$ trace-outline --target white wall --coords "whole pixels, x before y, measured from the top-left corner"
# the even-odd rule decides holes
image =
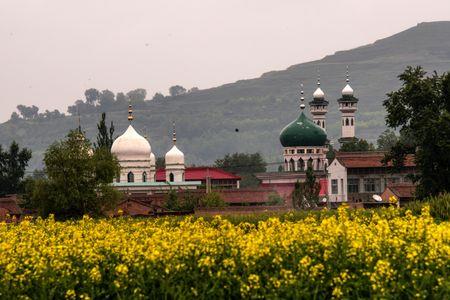
[[[334,159],[328,167],[328,196],[330,202],[340,202],[347,201],[347,171],[345,167],[339,163],[338,159]],[[332,194],[332,180],[337,180],[338,188],[338,194]]]

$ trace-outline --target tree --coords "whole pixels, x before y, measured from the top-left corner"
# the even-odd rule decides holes
[[[181,95],[186,93],[187,90],[183,87],[179,85],[176,85],[169,88],[169,92],[170,96],[174,97],[177,96]]]
[[[135,103],[143,102],[145,99],[147,93],[145,89],[139,88],[128,92],[127,95],[130,100],[131,101]]]
[[[13,122],[20,120],[20,117],[18,113],[17,112],[13,112],[11,115],[10,120]]]
[[[242,177],[241,184],[242,187],[253,187],[258,185],[259,181],[254,175],[254,173],[260,173],[266,171],[266,163],[262,157],[260,153],[249,154],[245,153],[235,153],[231,155],[227,154],[224,158],[215,160],[215,166],[224,170],[230,172],[238,174]]]
[[[199,88],[197,87],[193,87],[187,91],[189,92],[187,93],[192,93],[200,91],[199,90]]]
[[[17,108],[22,117],[27,120],[35,119],[39,116],[38,115],[39,108],[34,105],[27,107],[29,106],[22,105],[18,105]]]
[[[377,150],[384,151],[388,151],[397,143],[398,139],[398,138],[394,131],[387,129],[381,134],[377,140]]]
[[[357,152],[374,151],[375,149],[372,143],[370,143],[363,139],[353,138],[352,140],[344,143],[339,150],[339,151],[344,152]]]
[[[117,92],[116,98],[116,102],[117,104],[122,106],[126,104],[129,99],[128,98],[123,92],[119,92],[118,94]]]
[[[99,97],[99,102],[102,109],[107,109],[111,107],[114,104],[115,100],[115,94],[111,91],[106,89],[102,91]]]
[[[392,162],[395,168],[403,166],[406,154],[414,154],[417,172],[413,179],[418,184],[415,197],[422,198],[431,195],[437,195],[441,193],[450,191],[450,73],[445,73],[440,76],[435,72],[429,78],[422,67],[408,67],[399,77],[402,82],[401,88],[388,94],[383,104],[387,111],[386,122],[389,127],[395,129],[400,128],[401,137],[385,157],[384,162]]]
[[[8,151],[5,151],[4,152],[0,144],[0,195],[10,194],[14,194],[19,193],[22,187],[21,183],[25,173],[25,170],[28,165],[28,163],[32,156],[31,151],[26,148],[20,149],[18,144],[14,140],[10,146]]]
[[[165,97],[162,93],[156,92],[158,93],[155,93],[152,99],[154,101],[160,101],[165,99]]]
[[[109,152],[111,148],[114,141],[113,135],[115,130],[114,126],[113,121],[111,121],[109,130],[106,124],[106,114],[104,111],[101,116],[101,118],[98,124],[97,125],[98,132],[97,137],[97,143],[93,145],[96,149],[101,148],[106,148]]]
[[[306,172],[306,178],[305,182],[301,183],[298,180],[295,184],[294,190],[292,196],[293,206],[298,209],[308,209],[313,208],[318,206],[319,200],[320,184],[316,182],[316,178],[313,170],[309,165]]]
[[[95,88],[91,88],[87,90],[86,90],[84,94],[86,99],[86,102],[91,105],[95,105],[95,103],[99,100],[100,96],[100,92],[96,89]]]
[[[32,206],[37,209],[42,216],[47,216],[51,213],[60,218],[82,217],[85,213],[94,216],[101,215],[113,207],[121,196],[110,184],[119,173],[120,168],[116,158],[110,152],[103,148],[99,148],[92,152],[90,143],[78,129],[69,132],[65,140],[55,142],[46,150],[44,158],[46,178],[34,181],[33,186],[27,197]]]

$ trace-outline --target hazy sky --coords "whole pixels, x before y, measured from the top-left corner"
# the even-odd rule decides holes
[[[68,105],[83,97],[86,88],[110,89],[114,92],[127,91],[136,88],[146,88],[150,96],[159,91],[167,94],[168,86],[180,84],[188,88],[194,86],[206,88],[242,79],[257,77],[270,70],[283,69],[293,64],[321,58],[325,55],[369,43],[425,21],[450,20],[450,0],[444,0],[323,0],[317,1],[287,0],[111,0],[0,0],[0,104],[0,121],[6,120],[17,104],[38,105],[42,110],[56,108],[65,111]]]

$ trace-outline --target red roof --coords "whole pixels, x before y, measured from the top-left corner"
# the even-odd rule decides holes
[[[399,183],[397,184],[391,184],[386,188],[389,188],[397,197],[402,198],[413,198],[415,193],[416,187],[414,184],[408,183]]]
[[[344,167],[349,168],[378,168],[387,167],[381,162],[387,152],[375,151],[369,152],[336,152],[336,158]],[[404,162],[404,167],[415,167],[414,155],[407,155]],[[387,166],[393,166],[390,161]]]
[[[187,167],[185,170],[185,181],[205,181],[208,176],[213,180],[241,180],[241,177],[235,175],[229,172],[227,172],[218,168],[210,167]],[[166,181],[165,169],[158,169],[156,172],[156,181],[161,182]]]
[[[9,214],[17,215],[22,214],[22,210],[19,206],[17,202],[17,196],[15,195],[8,195],[1,198],[0,199],[0,208],[2,208],[8,211]]]

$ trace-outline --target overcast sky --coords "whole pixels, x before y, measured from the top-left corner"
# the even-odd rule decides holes
[[[328,54],[366,44],[408,28],[424,21],[450,20],[450,0],[327,0],[315,1],[293,0],[109,0],[0,0],[0,104],[0,121],[6,121],[17,104],[38,105],[42,110],[56,108],[65,111],[68,105],[83,97],[84,90],[91,87],[125,92],[135,88],[145,88],[150,96],[159,91],[167,94],[168,86],[180,84],[188,88],[195,86],[203,89],[242,79],[257,77],[270,70],[284,69],[290,65],[321,58]]]

